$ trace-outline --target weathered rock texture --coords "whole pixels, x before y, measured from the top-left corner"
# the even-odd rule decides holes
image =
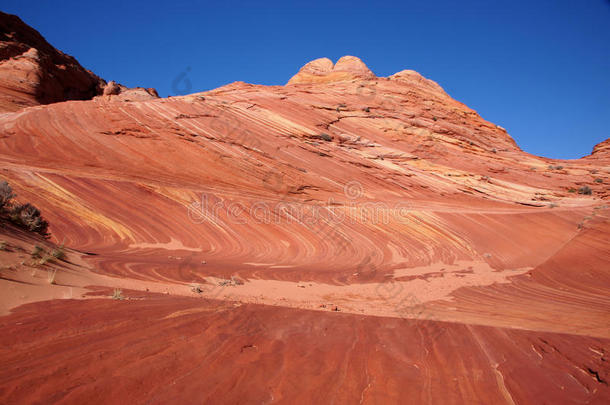
[[[373,79],[376,77],[359,58],[352,56],[344,56],[337,61],[334,65],[330,59],[326,58],[321,58],[310,62],[303,66],[299,72],[289,80],[288,84],[311,83],[319,83],[351,79],[355,78],[368,79]]]
[[[285,86],[263,86],[235,83],[207,92],[168,99],[119,102],[112,93],[87,101],[72,101],[31,108],[0,117],[0,177],[13,184],[19,197],[40,207],[50,223],[53,237],[71,248],[74,267],[60,270],[55,287],[43,282],[19,259],[17,247],[26,239],[5,232],[14,252],[1,253],[12,266],[2,271],[3,289],[87,287],[103,297],[88,301],[68,300],[29,304],[0,319],[0,403],[59,401],[76,404],[94,396],[104,402],[155,403],[181,402],[384,403],[456,404],[471,403],[604,403],[609,400],[610,212],[607,207],[610,161],[600,152],[580,160],[556,161],[523,153],[507,133],[448,95],[437,84],[410,70],[384,78],[374,76],[358,58],[345,57],[335,64],[322,58],[308,64]],[[111,284],[125,289],[131,300],[108,300]],[[73,281],[80,272],[89,274],[89,281]],[[15,293],[16,300],[36,301]],[[592,195],[577,192],[587,185]]]
[[[91,72],[83,68],[72,56],[65,54],[51,46],[37,31],[23,23],[18,17],[0,12],[0,111],[15,111],[23,107],[41,104],[46,104],[68,100],[79,100],[90,99],[95,96],[101,94],[105,82]]]
[[[122,101],[144,100],[159,97],[155,89],[129,88],[110,81],[108,89],[105,81],[83,67],[73,57],[54,48],[35,30],[24,23],[19,17],[0,12],[0,112],[9,111],[16,111],[25,107],[71,100],[88,100],[99,95],[115,95]]]
[[[143,88],[139,87],[133,88],[128,88],[111,80],[103,89],[103,96],[107,98],[112,98],[116,97],[116,100],[125,101],[140,101],[153,99],[160,97],[154,88]]]

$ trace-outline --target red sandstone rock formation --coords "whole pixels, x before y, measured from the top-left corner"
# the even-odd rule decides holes
[[[610,158],[610,139],[606,139],[606,140],[601,142],[594,147],[592,153],[593,156],[600,157]]]
[[[106,82],[82,66],[71,56],[59,51],[49,44],[37,31],[23,23],[19,17],[0,12],[0,111],[16,111],[24,107],[70,100],[87,100],[102,94],[119,95],[119,99],[124,101],[149,99],[159,97],[155,90],[139,88],[130,89],[112,82],[111,88],[106,88]]]
[[[350,78],[373,79],[376,77],[359,58],[352,56],[344,56],[338,60],[334,66],[330,59],[326,58],[317,59],[308,63],[302,67],[298,73],[289,80],[288,84],[319,83],[350,79]]]
[[[153,99],[159,97],[157,91],[153,88],[143,88],[139,87],[133,88],[128,88],[113,81],[111,81],[103,88],[103,97],[112,98],[116,97],[117,100],[126,101],[140,101]]]
[[[0,111],[15,111],[23,107],[41,104],[46,104],[68,100],[79,100],[90,99],[96,95],[101,94],[105,82],[95,75],[81,66],[73,57],[55,49],[35,30],[25,24],[16,16],[0,12]]]
[[[508,134],[444,92],[439,85],[408,69],[386,78],[375,76],[357,57],[343,57],[335,65],[326,58],[307,63],[285,86],[260,86],[238,82],[211,91],[167,99],[144,98],[123,104],[121,86],[111,82],[102,96],[86,101],[70,101],[30,108],[0,117],[0,179],[9,180],[21,200],[34,202],[49,221],[53,240],[69,246],[68,261],[38,265],[27,256],[37,241],[5,225],[2,230],[6,250],[0,252],[4,311],[29,301],[0,320],[0,403],[48,401],[81,403],[94,396],[103,402],[252,402],[419,403],[604,403],[610,400],[608,356],[610,292],[610,211],[607,205],[610,175],[603,142],[589,158],[561,162],[524,153]],[[122,299],[109,300],[113,288],[123,288]],[[48,284],[47,273],[57,268],[55,285]],[[592,195],[578,193],[586,185]]]

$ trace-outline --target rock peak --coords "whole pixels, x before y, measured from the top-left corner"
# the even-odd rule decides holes
[[[315,75],[324,75],[329,73],[333,70],[334,64],[330,59],[326,58],[319,58],[305,64],[300,70],[299,73],[303,72]]]
[[[353,56],[347,55],[340,58],[335,65],[333,71],[342,71],[349,72],[355,74],[370,75],[374,76],[373,72],[372,72],[360,58]]]
[[[88,70],[82,67],[75,58],[56,49],[44,39],[40,33],[26,24],[17,16],[0,12],[0,112],[16,111],[25,107],[71,100],[88,100],[102,93],[102,89],[106,82]]]
[[[437,83],[431,80],[426,78],[419,73],[413,70],[403,70],[390,76],[389,75],[389,79],[394,80],[406,82],[418,87],[433,91],[444,92],[443,88]]]
[[[329,58],[320,58],[309,62],[302,67],[297,74],[290,79],[288,84],[311,83],[317,83],[338,81],[352,79],[355,77],[368,78],[376,78],[374,74],[359,57],[347,55],[340,58],[335,65]]]

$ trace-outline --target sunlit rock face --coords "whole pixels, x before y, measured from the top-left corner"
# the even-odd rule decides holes
[[[415,403],[608,403],[608,376],[610,271],[608,188],[610,177],[606,140],[588,157],[566,162],[523,153],[508,133],[447,94],[438,84],[409,69],[387,77],[376,77],[359,58],[346,56],[334,63],[325,57],[306,64],[285,86],[263,86],[237,82],[211,91],[161,99],[150,89],[127,89],[112,81],[91,93],[92,99],[39,105],[34,85],[17,88],[0,84],[4,109],[18,112],[0,114],[0,179],[9,181],[20,199],[37,205],[49,221],[53,240],[70,248],[71,269],[59,271],[57,285],[39,281],[48,268],[30,268],[20,263],[36,242],[3,226],[1,239],[24,248],[2,251],[1,287],[18,303],[35,301],[53,288],[65,288],[74,299],[29,304],[0,319],[0,358],[0,403],[32,403],[60,397],[76,404],[94,395],[103,402],[237,402],[246,397],[258,402],[404,403],[406,397]],[[36,78],[43,47],[21,49],[1,65],[15,77]],[[93,286],[119,286],[131,300],[109,300],[111,292]],[[92,292],[101,297],[84,301],[71,288]],[[20,283],[10,281],[21,275],[30,278]]]
[[[322,58],[314,60],[308,63],[301,68],[298,73],[289,80],[288,84],[317,83],[321,83],[345,80],[349,80],[354,78],[367,79],[372,79],[376,77],[373,73],[359,58],[352,56],[342,56],[334,66],[330,59],[326,58]]]

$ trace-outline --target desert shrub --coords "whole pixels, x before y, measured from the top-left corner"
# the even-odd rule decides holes
[[[592,194],[592,190],[591,188],[587,186],[584,186],[578,189],[578,191],[579,194],[587,195],[591,195]]]
[[[0,184],[0,210],[2,210],[6,207],[10,207],[11,201],[15,196],[15,195],[12,191],[12,189],[9,184],[5,181],[1,181]]]
[[[595,183],[603,183],[603,179],[599,178],[597,178],[593,181],[595,181]]]
[[[7,242],[5,241],[0,241],[0,251],[4,251],[7,250]]]
[[[38,233],[44,236],[47,236],[48,222],[42,218],[40,211],[34,206],[28,203],[22,204],[15,205],[11,211],[11,217],[12,221],[24,227],[30,231]]]
[[[52,262],[53,261],[53,257],[49,255],[43,255],[38,261],[38,265],[46,265],[48,262]]]
[[[63,244],[60,245],[51,250],[51,256],[58,260],[64,260],[66,256]]]
[[[31,257],[34,258],[41,258],[43,253],[44,253],[44,249],[40,246],[39,245],[35,245],[34,248],[31,253]]]
[[[48,222],[42,217],[40,212],[36,207],[29,203],[23,204],[15,204],[11,201],[17,196],[13,192],[9,184],[5,181],[0,181],[0,213],[9,217],[12,222],[32,232],[36,232],[48,238]]]

